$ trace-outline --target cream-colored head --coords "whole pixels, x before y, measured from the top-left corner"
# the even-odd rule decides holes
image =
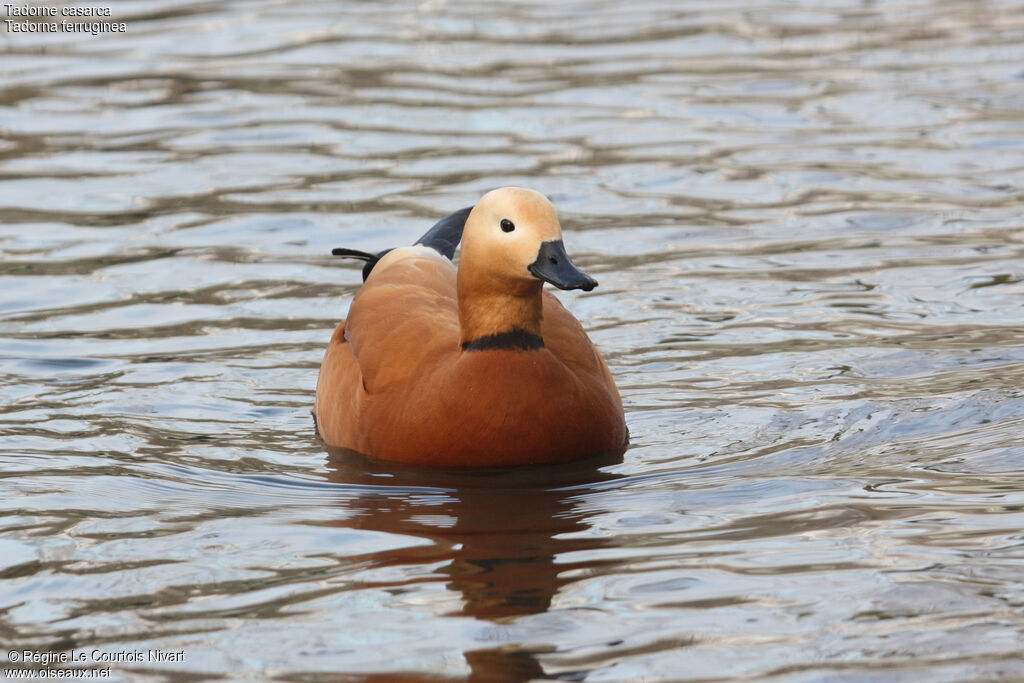
[[[598,283],[574,267],[565,251],[559,222],[554,208],[547,198],[532,190],[515,187],[505,187],[490,192],[483,196],[470,213],[463,232],[460,262],[460,282],[472,279],[473,285],[484,289],[501,288],[514,295],[539,290],[543,280],[563,289],[593,289]]]
[[[487,193],[473,209],[465,222],[458,273],[458,302],[462,344],[464,350],[496,348],[494,344],[510,344],[532,349],[543,345],[540,335],[543,309],[541,291],[544,280],[562,289],[592,289],[598,284],[574,266],[565,251],[560,226],[553,206],[542,194],[522,188],[506,187]]]

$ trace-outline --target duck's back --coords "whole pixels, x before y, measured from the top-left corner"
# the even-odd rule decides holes
[[[424,369],[433,367],[447,355],[443,350],[451,344],[458,345],[458,320],[455,286],[455,267],[445,258],[428,248],[408,247],[392,251],[378,262],[354,298],[347,318],[338,325],[328,345],[321,367],[317,385],[315,410],[318,432],[327,444],[369,454],[362,420],[369,405],[397,394],[392,389],[407,390]]]

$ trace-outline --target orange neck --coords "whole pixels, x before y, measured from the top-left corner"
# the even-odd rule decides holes
[[[542,311],[542,283],[538,281],[518,281],[512,283],[482,274],[473,274],[460,267],[458,274],[457,291],[462,344],[466,345],[481,338],[510,333],[521,332],[540,338]]]

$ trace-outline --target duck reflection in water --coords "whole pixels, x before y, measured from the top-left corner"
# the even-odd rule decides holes
[[[604,547],[611,543],[607,538],[577,533],[590,529],[581,499],[621,476],[602,469],[621,462],[621,454],[561,465],[496,469],[452,469],[420,468],[371,460],[344,449],[328,448],[331,482],[357,486],[363,491],[342,504],[354,514],[336,522],[342,526],[421,537],[432,541],[431,548],[400,548],[379,553],[377,559],[385,565],[448,562],[436,572],[447,577],[446,587],[460,596],[460,606],[446,615],[465,616],[500,624],[518,617],[546,612],[561,587],[575,580],[565,576],[578,565],[555,560],[567,553]],[[464,651],[463,655],[471,669],[470,681],[512,681],[549,678],[536,656],[543,648],[533,651],[509,645]],[[395,680],[392,673],[379,679]],[[594,561],[586,561],[587,568],[595,567]]]

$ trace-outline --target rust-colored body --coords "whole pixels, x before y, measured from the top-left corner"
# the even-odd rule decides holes
[[[458,274],[452,262],[423,246],[394,249],[377,263],[352,303],[349,315],[336,329],[324,357],[317,386],[315,414],[320,435],[325,443],[381,459],[438,466],[492,466],[566,461],[622,450],[627,437],[622,404],[610,372],[580,325],[540,281],[521,281],[512,294],[500,296],[478,281],[488,279],[470,271]],[[495,332],[526,327],[543,338],[543,348],[519,349],[463,350],[462,341]],[[486,321],[476,337],[467,319]],[[468,263],[464,244],[463,269]],[[503,329],[502,316],[511,316]]]

